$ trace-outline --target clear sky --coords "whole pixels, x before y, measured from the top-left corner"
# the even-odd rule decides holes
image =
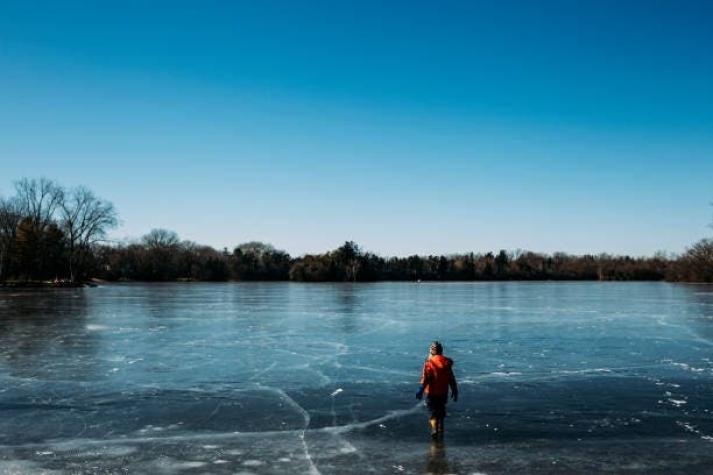
[[[713,1],[536,1],[279,2],[1,1],[0,6],[0,194],[11,194],[14,179],[46,176],[69,186],[83,183],[117,206],[122,222],[113,237],[138,237],[156,226],[175,230],[183,238],[222,248],[250,240],[264,240],[295,255],[329,250],[350,239],[383,256],[524,248],[544,252],[651,254],[658,250],[677,252],[713,232],[708,226],[713,216]]]

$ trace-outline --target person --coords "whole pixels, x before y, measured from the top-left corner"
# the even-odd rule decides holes
[[[425,361],[420,382],[420,386],[416,396],[420,401],[426,393],[427,406],[430,412],[429,422],[431,430],[431,436],[435,439],[442,438],[444,431],[444,419],[446,415],[446,405],[450,388],[451,397],[455,403],[458,399],[458,388],[455,376],[453,372],[453,359],[443,356],[443,346],[439,341],[435,341],[430,344],[429,355]]]

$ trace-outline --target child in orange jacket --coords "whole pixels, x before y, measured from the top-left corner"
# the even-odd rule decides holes
[[[431,431],[431,435],[434,439],[443,437],[444,427],[444,419],[446,415],[446,406],[449,388],[454,402],[458,401],[458,389],[456,379],[452,369],[453,360],[444,356],[442,343],[435,341],[430,345],[429,356],[425,361],[420,382],[421,385],[416,395],[417,399],[422,399],[424,392],[427,397],[427,404],[431,414],[429,420]]]

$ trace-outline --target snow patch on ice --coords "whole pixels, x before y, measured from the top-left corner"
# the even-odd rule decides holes
[[[98,457],[120,457],[128,455],[136,452],[138,448],[130,446],[123,446],[119,445],[113,447],[105,446],[98,450],[91,450],[83,452],[77,453],[77,457],[81,458]]]
[[[703,372],[706,370],[703,368],[698,368],[690,365],[686,363],[676,362],[672,360],[663,360],[673,366],[678,367],[684,370],[693,372],[698,373]]]
[[[50,475],[55,474],[64,473],[61,471],[53,470],[49,470],[43,467],[41,469],[35,462],[22,460],[0,460],[0,473],[5,474],[19,474],[38,473]]]
[[[488,376],[492,376],[505,377],[522,375],[522,373],[520,372],[499,371],[498,371],[494,372],[492,372],[488,374]]]
[[[206,462],[202,461],[184,461],[180,462],[175,462],[174,467],[180,470],[180,469],[184,469],[197,468],[202,467],[206,465]]]
[[[591,369],[569,370],[562,370],[561,373],[564,374],[577,374],[600,373],[612,373],[612,370],[608,368],[591,368]]]
[[[697,427],[691,424],[686,422],[676,421],[676,424],[683,428],[688,432],[693,433],[697,435],[703,440],[713,442],[713,437],[702,433]]]
[[[145,434],[143,433],[154,432],[160,432],[165,430],[164,428],[159,426],[148,425],[138,431],[140,433]]]

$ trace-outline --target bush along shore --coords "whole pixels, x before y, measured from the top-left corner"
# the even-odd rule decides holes
[[[23,179],[15,183],[16,196],[0,199],[0,281],[4,287],[72,287],[89,283],[94,279],[109,281],[288,281],[311,282],[430,281],[576,280],[713,282],[713,239],[703,239],[679,256],[630,257],[605,254],[594,255],[546,254],[527,251],[507,251],[400,257],[383,257],[364,250],[351,240],[326,253],[294,257],[265,243],[249,242],[221,250],[180,239],[176,233],[165,229],[154,229],[134,242],[109,245],[105,239],[108,231],[118,224],[118,214],[112,204],[98,197],[86,187],[67,189],[48,179]]]

